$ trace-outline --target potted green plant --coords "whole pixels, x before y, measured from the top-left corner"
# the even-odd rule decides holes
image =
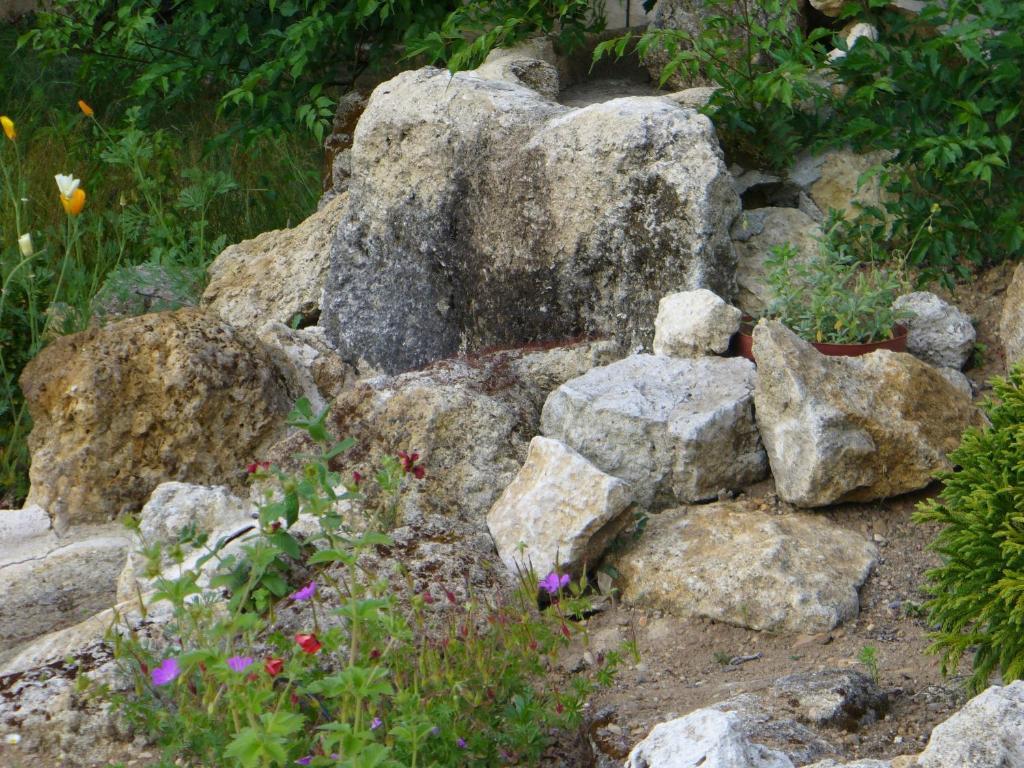
[[[817,256],[811,259],[801,259],[793,246],[787,243],[773,249],[772,257],[765,262],[768,269],[767,279],[775,297],[763,316],[780,321],[824,354],[848,356],[862,355],[881,348],[905,352],[907,330],[898,321],[905,316],[891,305],[905,287],[905,283],[896,272],[873,264],[860,264],[841,248],[825,240]],[[751,332],[754,319],[749,317],[738,335],[738,352],[753,360]]]

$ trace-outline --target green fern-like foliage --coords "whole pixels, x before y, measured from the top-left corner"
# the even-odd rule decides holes
[[[999,670],[1004,682],[1024,678],[1024,364],[1017,364],[1006,379],[993,380],[994,397],[983,406],[992,424],[987,429],[969,429],[951,459],[959,469],[941,476],[944,487],[939,499],[920,504],[915,515],[916,522],[935,522],[944,526],[930,547],[942,556],[943,564],[927,573],[932,598],[925,604],[935,630],[930,651],[942,654],[942,672],[955,671],[964,655],[974,649],[973,672],[968,684],[973,693],[985,688],[992,673]]]

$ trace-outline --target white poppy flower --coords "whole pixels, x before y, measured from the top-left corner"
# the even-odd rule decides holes
[[[34,252],[32,239],[30,233],[25,234],[20,236],[18,240],[19,248],[22,255],[27,258],[32,256]]]
[[[70,199],[74,193],[79,188],[81,181],[70,175],[58,174],[54,177],[62,197]]]

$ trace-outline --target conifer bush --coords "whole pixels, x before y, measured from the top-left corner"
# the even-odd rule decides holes
[[[1017,364],[1006,379],[994,379],[994,398],[983,406],[992,426],[984,429],[969,429],[951,459],[958,469],[940,476],[944,486],[939,498],[920,504],[914,517],[917,522],[937,522],[943,527],[930,547],[942,556],[943,564],[927,573],[932,598],[925,604],[935,630],[930,651],[942,654],[943,674],[956,670],[962,657],[973,649],[973,672],[968,685],[973,693],[985,688],[993,672],[999,671],[1005,683],[1024,677],[1024,364]]]

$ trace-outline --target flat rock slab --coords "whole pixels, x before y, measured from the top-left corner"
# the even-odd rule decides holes
[[[826,357],[778,322],[760,322],[754,331],[753,353],[758,365],[754,398],[757,422],[768,456],[780,498],[801,507],[814,507],[849,501],[866,501],[898,495],[925,487],[937,472],[953,468],[946,456],[958,446],[965,428],[987,423],[966,395],[936,369],[908,354],[881,350],[859,357]]]
[[[593,565],[613,538],[629,519],[624,513],[633,499],[626,482],[602,472],[573,450],[556,440],[536,436],[531,442],[526,461],[516,478],[505,490],[488,514],[487,523],[502,560],[511,571],[532,569],[540,579],[555,570],[576,574],[587,564]]]
[[[676,508],[651,516],[643,535],[615,557],[614,564],[622,578],[622,598],[628,602],[662,608],[676,615],[703,617],[753,629],[811,634],[830,630],[843,621],[854,618],[859,610],[858,591],[878,559],[875,547],[858,534],[840,528],[818,517],[804,514],[770,515],[754,510],[743,501]]]
[[[761,479],[766,471],[765,455],[753,420],[752,401],[754,366],[742,358],[709,358],[683,359],[636,354],[610,365],[596,368],[562,385],[549,396],[542,413],[541,432],[574,448],[604,472],[628,481],[641,506],[667,506],[679,501],[699,501],[716,497],[721,489],[736,489]]]

